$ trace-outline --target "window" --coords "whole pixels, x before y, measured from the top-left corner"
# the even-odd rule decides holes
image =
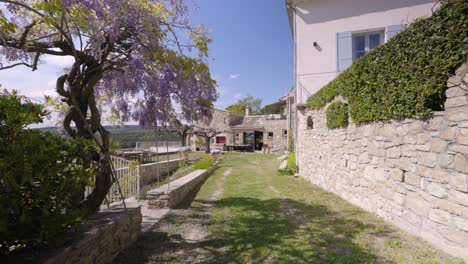
[[[313,129],[313,124],[314,126],[312,118],[310,115],[307,119],[307,129]]]
[[[288,132],[288,131],[284,129],[283,128],[282,133],[283,138],[287,138]]]
[[[268,139],[273,139],[273,132],[268,132]]]
[[[218,136],[220,137],[216,137],[216,144],[226,144],[226,137],[222,136]]]
[[[384,40],[384,34],[383,30],[378,32],[373,32],[361,34],[354,34],[353,37],[353,60],[359,59],[359,58],[363,56],[367,53],[374,48],[379,46],[383,44]]]

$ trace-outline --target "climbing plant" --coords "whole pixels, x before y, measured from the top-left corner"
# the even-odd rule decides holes
[[[326,111],[327,121],[327,127],[330,128],[346,127],[348,124],[348,118],[349,120],[348,111],[348,104],[343,103],[339,102],[332,102],[328,107]]]

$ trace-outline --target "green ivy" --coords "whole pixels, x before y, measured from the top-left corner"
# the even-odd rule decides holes
[[[326,111],[327,123],[327,127],[331,129],[334,128],[343,127],[347,127],[348,123],[349,116],[348,115],[348,104],[343,103],[339,102],[332,102],[328,107]]]
[[[346,97],[349,104],[349,112],[353,122],[357,124],[370,122],[390,120],[400,120],[406,118],[429,118],[433,111],[443,110],[447,78],[467,59],[468,47],[468,0],[443,0],[441,6],[431,17],[414,21],[409,27],[383,45],[374,49],[351,65],[348,69],[316,93],[308,98],[307,107],[313,110],[321,109],[339,95]],[[327,123],[334,124],[339,122],[330,120],[338,116],[327,118]]]

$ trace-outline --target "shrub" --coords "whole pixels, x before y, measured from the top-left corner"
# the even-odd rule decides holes
[[[287,167],[284,169],[279,169],[278,172],[282,175],[293,175],[297,173],[298,169],[298,168],[296,164],[296,156],[294,152],[291,152],[291,153],[288,158],[287,163]]]
[[[65,140],[51,133],[25,128],[30,124],[41,122],[43,117],[46,113],[42,106],[30,102],[18,96],[15,92],[11,93],[4,91],[0,96],[0,207],[0,254],[7,254],[14,250],[18,250],[27,247],[59,243],[63,238],[66,230],[81,220],[82,214],[76,207],[77,201],[80,201],[92,170],[83,168],[82,163],[81,153],[88,153],[88,145],[80,141],[76,141],[66,144]]]
[[[200,169],[207,169],[211,167],[214,163],[214,161],[212,157],[211,156],[207,156],[199,161],[195,164],[194,165],[192,170],[194,171]]]
[[[331,128],[346,127],[348,124],[348,105],[344,103],[338,102],[334,102],[329,105],[326,111],[327,125],[328,128],[333,129]]]
[[[317,110],[323,107],[337,96],[342,95],[348,99],[350,116],[356,124],[394,119],[398,120],[406,118],[428,118],[434,110],[442,110],[445,99],[444,95],[447,78],[467,59],[468,45],[468,2],[464,0],[443,0],[441,6],[431,17],[424,19],[418,19],[405,30],[391,39],[388,43],[374,49],[364,56],[356,61],[344,72],[308,99],[307,105],[309,109]]]

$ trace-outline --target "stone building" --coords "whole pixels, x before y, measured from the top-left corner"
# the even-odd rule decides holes
[[[203,147],[199,140],[201,136],[197,135],[196,130],[205,131],[213,131],[213,136],[210,140],[211,149],[227,150],[229,146],[233,149],[240,149],[238,147],[244,147],[243,150],[277,152],[287,150],[292,142],[291,140],[293,135],[296,121],[293,92],[280,98],[278,102],[268,105],[281,108],[281,114],[251,115],[249,109],[246,109],[245,116],[241,116],[225,110],[213,109],[211,120],[206,118],[193,123],[194,131],[187,136],[187,141],[192,150],[203,149]]]

